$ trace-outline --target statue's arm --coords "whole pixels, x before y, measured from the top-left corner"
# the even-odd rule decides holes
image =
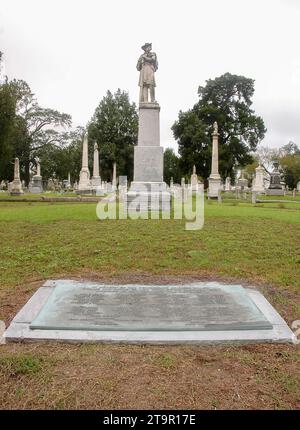
[[[157,71],[158,67],[158,64],[157,57],[155,53],[152,54],[153,59],[153,63],[155,71]]]
[[[136,67],[139,72],[142,68],[143,62],[143,56],[139,56],[141,57],[138,59],[137,65]]]

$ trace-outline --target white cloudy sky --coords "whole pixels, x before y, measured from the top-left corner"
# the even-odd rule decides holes
[[[157,85],[157,99],[161,106],[161,144],[177,148],[170,129],[180,109],[187,110],[197,101],[197,89],[207,79],[216,77],[226,72],[244,75],[255,79],[254,109],[264,118],[268,131],[262,144],[277,147],[291,140],[300,144],[300,0],[147,0],[22,0],[0,0],[0,49],[5,55],[5,70],[10,79],[14,78],[23,79],[28,82],[41,105],[57,109],[72,115],[74,125],[85,125],[108,88],[114,92],[118,87],[128,91],[133,102],[138,100],[138,74],[136,64],[143,42],[152,42],[153,49],[158,55],[159,69],[156,75]]]

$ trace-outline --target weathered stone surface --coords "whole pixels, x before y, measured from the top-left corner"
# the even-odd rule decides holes
[[[249,298],[270,323],[273,327],[272,329],[228,330],[195,330],[185,331],[181,330],[173,331],[143,331],[105,330],[101,331],[95,330],[78,330],[70,329],[66,330],[30,329],[30,324],[38,315],[42,309],[47,299],[52,295],[53,289],[57,286],[65,286],[77,284],[78,287],[86,284],[80,284],[75,281],[62,280],[46,281],[43,287],[39,289],[13,320],[11,324],[5,333],[5,338],[7,342],[30,341],[48,341],[79,342],[126,343],[175,344],[202,344],[207,345],[211,344],[244,343],[252,343],[273,342],[280,343],[284,342],[295,343],[297,339],[285,322],[265,298],[257,290],[247,288],[245,291]],[[200,282],[188,286],[219,288],[223,285],[212,281],[207,283]],[[90,287],[98,284],[88,283]],[[237,286],[231,286],[232,289]],[[111,284],[110,288],[114,288]],[[169,286],[173,288],[177,286]]]
[[[131,285],[103,285],[74,283],[70,282],[63,282],[55,288],[41,311],[30,325],[31,329],[124,330],[134,331],[161,330],[169,331],[178,330],[211,330],[270,329],[273,327],[251,300],[244,289],[239,286],[199,286],[195,285],[175,286],[163,286],[151,285],[147,286]]]
[[[83,140],[82,159],[82,167],[80,173],[79,183],[78,186],[78,190],[83,191],[87,189],[91,189],[90,174],[88,166],[88,137],[86,133]]]

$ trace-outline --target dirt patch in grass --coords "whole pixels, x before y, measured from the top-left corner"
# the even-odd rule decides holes
[[[163,346],[69,345],[52,344],[12,344],[3,346],[0,350],[0,363],[5,362],[11,363],[12,356],[16,363],[26,363],[26,357],[30,357],[29,362],[35,357],[37,365],[35,371],[12,372],[0,364],[0,377],[1,381],[0,404],[1,408],[35,409],[39,408],[52,409],[84,409],[91,408],[114,409],[131,409],[135,408],[148,409],[166,408],[183,409],[287,409],[298,408],[300,404],[299,380],[300,376],[299,349],[286,345],[265,345],[230,347]]]
[[[114,409],[159,409],[293,409],[300,407],[300,348],[289,345],[257,345],[205,347],[189,346],[76,345],[53,343],[40,344],[7,344],[0,347],[0,407],[7,409],[86,409],[91,408]],[[129,273],[118,276],[109,276],[94,272],[85,272],[83,276],[71,278],[78,280],[88,280],[116,284],[136,283],[141,284],[178,284],[208,280],[214,280],[250,286],[246,281],[214,276],[208,273],[204,276],[188,275],[174,276],[154,275],[142,273]],[[283,316],[293,320],[295,313],[295,302],[300,303],[297,294],[260,284],[259,288]],[[41,286],[42,282],[34,282],[24,287],[17,287],[8,299],[11,305],[6,308],[6,316],[9,321],[37,288]]]

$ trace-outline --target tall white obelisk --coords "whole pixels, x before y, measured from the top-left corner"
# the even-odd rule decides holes
[[[85,190],[90,189],[91,185],[90,180],[90,174],[88,166],[88,137],[87,133],[85,133],[83,141],[82,160],[82,168],[81,168],[79,181],[78,190],[82,191]]]
[[[218,137],[219,135],[218,130],[218,126],[217,122],[214,122],[214,130],[212,134],[212,158],[211,173],[208,180],[209,182],[208,197],[218,197],[220,189],[221,189],[221,178],[219,172],[219,164]]]

